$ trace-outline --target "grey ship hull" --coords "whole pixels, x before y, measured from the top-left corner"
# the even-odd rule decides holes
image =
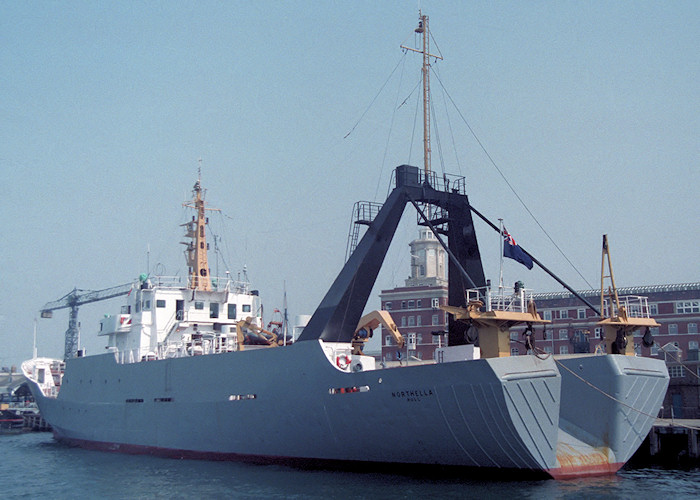
[[[302,342],[289,347],[119,365],[110,354],[69,360],[58,399],[38,397],[43,417],[51,424],[57,439],[85,446],[119,451],[200,458],[229,459],[243,458],[332,460],[548,470],[554,466],[559,412],[560,376],[552,359],[541,360],[533,356],[459,362],[344,374],[329,364],[318,342]]]
[[[562,379],[561,405],[559,423],[560,428],[557,449],[558,467],[551,472],[554,477],[566,477],[614,473],[632,457],[652,428],[668,386],[669,376],[665,363],[660,360],[633,356],[581,354],[557,357],[557,362]]]
[[[111,354],[69,360],[60,394],[56,399],[42,397],[38,388],[33,386],[43,416],[52,426],[56,439],[89,448],[175,457],[264,461],[347,461],[392,464],[418,464],[540,471],[557,478],[615,473],[630,457],[649,431],[654,419],[629,407],[656,412],[669,382],[664,363],[657,360],[622,356],[586,356],[558,359],[527,356],[478,360],[351,373],[340,372],[328,362],[318,342],[302,342],[289,347],[118,365]],[[611,399],[567,371],[567,367],[622,402]]]

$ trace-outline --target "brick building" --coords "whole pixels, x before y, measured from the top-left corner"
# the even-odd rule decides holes
[[[382,291],[380,295],[381,307],[390,312],[400,331],[407,341],[400,354],[390,335],[385,335],[382,341],[382,359],[388,361],[404,360],[408,356],[422,360],[434,359],[435,348],[446,344],[446,313],[440,309],[440,305],[447,305],[448,290],[447,285],[447,255],[429,228],[420,227],[418,238],[410,243],[411,267],[411,275],[405,282],[405,286]]]

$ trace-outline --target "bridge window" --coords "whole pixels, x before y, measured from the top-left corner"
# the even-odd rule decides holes
[[[157,299],[159,300],[156,300],[156,308],[165,308],[166,306],[166,301],[161,299]]]
[[[210,318],[218,318],[219,316],[219,304],[211,301],[210,306]]]
[[[228,319],[236,319],[236,304],[228,304]]]
[[[242,311],[245,312],[251,312],[251,305],[249,304],[243,304],[242,307]]]
[[[194,304],[196,310],[203,310],[204,308],[204,302],[200,301],[196,301]]]

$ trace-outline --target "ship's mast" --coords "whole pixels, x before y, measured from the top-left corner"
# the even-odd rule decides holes
[[[211,282],[208,261],[208,249],[206,239],[206,231],[205,227],[207,220],[205,213],[206,210],[219,210],[205,207],[203,189],[201,185],[201,168],[198,179],[194,185],[193,190],[193,200],[182,205],[195,209],[197,215],[193,216],[193,220],[184,225],[187,229],[186,236],[192,240],[186,244],[187,248],[186,254],[190,277],[188,288],[192,289],[204,291],[211,291]]]
[[[419,11],[419,22],[418,27],[413,31],[421,35],[422,41],[421,45],[423,49],[419,50],[403,45],[401,47],[406,50],[421,53],[423,57],[422,70],[423,94],[423,133],[424,155],[424,173],[427,180],[431,171],[431,154],[430,121],[430,58],[443,59],[438,55],[430,54],[429,49],[429,41],[430,37],[429,30],[429,21],[428,16]]]

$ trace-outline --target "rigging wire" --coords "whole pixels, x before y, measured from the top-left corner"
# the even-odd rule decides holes
[[[362,120],[374,103],[388,83],[394,73],[401,63],[401,61],[405,59],[406,54],[404,53],[403,55],[389,75],[375,96],[360,117],[355,124],[351,129],[343,138],[344,139],[348,137],[352,133]]]
[[[443,90],[456,110],[458,114],[467,127],[474,138],[488,159],[503,179],[509,188],[527,212],[554,246],[576,272],[591,289],[595,288],[590,284],[573,263],[556,243],[522,199],[500,169],[483,144],[454,101],[442,82],[438,74],[435,71],[434,73]]]
[[[459,174],[463,176],[458,152],[453,128],[451,124],[449,109],[447,105],[447,102],[444,91],[442,94],[443,104],[445,108],[445,114],[447,118],[448,126],[450,132],[450,136],[452,141],[452,145],[458,170]]]
[[[377,185],[375,189],[374,199],[376,202],[383,172],[385,165],[394,124],[397,111],[401,105],[395,106],[399,99],[399,92],[400,92],[405,68],[406,56],[405,58],[406,52],[402,58],[403,62],[399,79],[399,83],[396,94],[389,130],[387,137],[379,175],[377,179]]]
[[[435,112],[434,104],[431,99],[430,104],[430,111],[432,115],[432,128],[434,131],[435,142],[437,143],[437,147],[438,155],[440,163],[441,171],[444,178],[445,172],[445,164],[441,145],[440,136],[437,123],[438,123]],[[432,164],[431,167],[432,170]]]
[[[409,149],[409,154],[407,164],[411,165],[411,156],[414,143],[415,136],[418,118],[419,111],[420,99],[416,99],[416,107],[414,115],[414,121]]]

